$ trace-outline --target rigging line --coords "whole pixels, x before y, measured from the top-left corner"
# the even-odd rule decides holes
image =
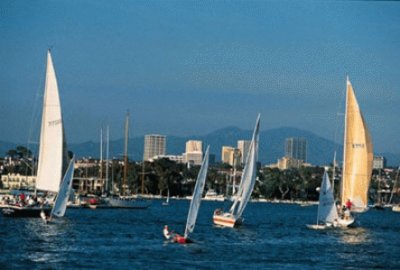
[[[343,122],[341,126],[340,123],[341,118],[344,114],[344,112],[341,112],[341,108],[342,104],[345,104],[345,99],[346,87],[344,91],[341,91],[341,96],[340,101],[337,106],[337,111],[335,119],[335,123],[334,142],[334,153],[336,152],[337,154],[339,146],[338,140],[339,130],[342,130],[343,124]]]
[[[37,137],[38,133],[36,133],[36,135],[33,134],[36,129],[37,132],[37,128],[39,125],[40,113],[41,101],[43,97],[43,91],[42,91],[46,74],[46,66],[45,64],[44,71],[42,69],[42,74],[44,74],[44,76],[40,76],[37,87],[36,88],[36,94],[31,109],[32,113],[30,119],[30,124],[27,141],[27,150],[33,144],[37,145],[39,140]],[[38,149],[31,149],[31,151],[32,159],[35,155],[35,150],[38,151]],[[36,139],[31,137],[36,136]],[[33,170],[32,174],[36,173]]]

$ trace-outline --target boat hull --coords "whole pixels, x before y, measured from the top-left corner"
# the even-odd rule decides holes
[[[138,198],[126,198],[118,197],[116,198],[109,198],[108,202],[111,207],[116,208],[136,209],[144,209],[148,208],[151,204],[151,202],[147,200]]]
[[[11,205],[3,208],[2,211],[3,216],[7,217],[26,218],[40,218],[40,215],[41,211],[45,211],[46,216],[49,216],[51,211],[51,207],[41,207],[17,206],[13,206]]]
[[[233,228],[241,225],[243,221],[243,220],[240,216],[239,218],[235,217],[230,214],[226,213],[218,213],[218,211],[215,212],[213,216],[213,221],[215,225],[217,225],[225,227]]]
[[[398,206],[393,206],[392,209],[392,211],[396,212],[400,212],[400,205],[396,205]]]

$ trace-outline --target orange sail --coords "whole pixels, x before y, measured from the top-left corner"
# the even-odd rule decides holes
[[[341,202],[343,206],[349,199],[352,204],[352,211],[357,212],[362,212],[367,209],[368,201],[368,191],[372,172],[373,154],[373,148],[370,135],[366,124],[361,112],[350,81],[347,78],[346,104],[345,121],[343,171],[341,191]]]

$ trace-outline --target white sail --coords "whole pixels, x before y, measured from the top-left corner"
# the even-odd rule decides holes
[[[257,118],[248,154],[246,158],[246,162],[242,176],[238,192],[234,202],[229,212],[237,218],[241,216],[247,204],[250,199],[251,194],[253,190],[256,179],[256,169],[258,154],[259,135],[260,113]]]
[[[43,104],[42,121],[41,127],[39,155],[38,170],[36,184],[36,189],[53,192],[58,192],[61,180],[66,167],[67,155],[64,136],[63,125],[59,95],[55,71],[53,65],[50,51],[48,51],[47,58],[46,80]]]
[[[325,171],[323,177],[322,183],[321,183],[319,199],[318,212],[318,221],[320,221],[323,223],[329,223],[333,224],[338,219],[338,215],[335,203],[332,186],[331,185],[329,179],[328,173]]]
[[[66,210],[68,199],[69,198],[72,185],[73,178],[74,172],[74,156],[70,161],[68,168],[65,174],[58,194],[57,195],[54,205],[51,212],[51,216],[53,215],[59,217],[65,216],[64,215]]]
[[[192,199],[190,204],[188,216],[184,236],[186,238],[188,237],[189,233],[193,232],[195,225],[201,201],[202,194],[204,189],[208,168],[209,158],[209,146],[208,146],[197,178],[195,187],[193,193]]]

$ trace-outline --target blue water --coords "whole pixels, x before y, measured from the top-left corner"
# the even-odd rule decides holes
[[[67,209],[66,217],[46,226],[41,219],[16,219],[0,217],[0,269],[219,269],[392,269],[400,269],[400,213],[394,213],[388,209],[381,211],[372,209],[359,217],[358,227],[354,228],[318,231],[307,229],[305,225],[315,223],[317,206],[304,207],[288,204],[249,203],[244,214],[245,222],[243,226],[237,229],[219,228],[212,225],[212,214],[214,209],[223,205],[223,203],[203,201],[194,233],[192,237],[197,243],[190,245],[181,245],[164,242],[162,233],[163,225],[168,224],[170,228],[182,233],[185,225],[189,202],[185,200],[171,200],[170,207],[161,206],[161,201],[154,200],[152,207],[146,210],[102,209]]]

